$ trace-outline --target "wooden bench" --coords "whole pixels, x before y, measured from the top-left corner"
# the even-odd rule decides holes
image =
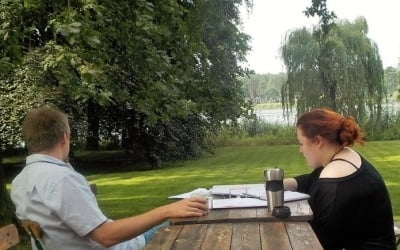
[[[44,249],[41,242],[40,241],[42,234],[42,230],[38,222],[29,220],[21,220],[22,227],[23,227],[25,231],[29,236],[33,238],[35,245],[38,250],[42,250]]]
[[[4,250],[8,249],[13,246],[14,246],[19,243],[19,236],[18,231],[15,225],[14,224],[10,224],[0,228],[0,250]]]

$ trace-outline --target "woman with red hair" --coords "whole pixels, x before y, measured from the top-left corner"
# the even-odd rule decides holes
[[[298,140],[300,144],[300,151],[304,156],[309,166],[314,170],[310,173],[292,178],[285,179],[284,184],[286,189],[310,194],[309,202],[315,217],[310,222],[324,249],[396,249],[393,227],[393,216],[390,198],[383,179],[373,165],[351,148],[356,142],[363,144],[364,140],[361,130],[352,117],[345,117],[333,111],[326,109],[316,109],[299,116],[296,127]]]

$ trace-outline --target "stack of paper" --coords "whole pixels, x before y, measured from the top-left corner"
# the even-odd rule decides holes
[[[230,197],[230,198],[235,197],[256,198],[266,200],[266,193],[264,184],[240,184],[238,185],[214,185],[210,190],[212,194],[217,195],[222,195]],[[306,194],[297,192],[288,191],[284,191],[284,201],[292,201],[297,200],[308,199],[310,195]]]
[[[208,189],[204,188],[198,188],[196,189],[195,189],[189,192],[177,195],[170,196],[167,198],[172,199],[182,199],[191,197],[192,194],[199,193],[209,193],[210,191]]]
[[[178,198],[178,199],[191,197],[191,194],[195,193],[204,192],[208,192],[215,197],[225,197],[222,199],[213,198],[213,209],[220,208],[229,208],[252,207],[262,207],[267,206],[266,193],[264,184],[241,184],[239,185],[214,185],[210,190],[203,188],[198,188],[190,192],[185,193],[168,197],[171,199]],[[292,201],[308,199],[310,195],[302,193],[289,191],[284,191],[284,202]]]
[[[267,207],[267,201],[254,198],[230,198],[226,199],[213,199],[213,204],[212,209],[229,208],[236,208],[257,207]]]
[[[230,197],[230,198],[239,196],[242,197],[246,197],[259,198],[263,193],[265,196],[265,188],[263,184],[241,184],[237,185],[214,185],[210,190],[213,195],[219,195],[226,196]]]

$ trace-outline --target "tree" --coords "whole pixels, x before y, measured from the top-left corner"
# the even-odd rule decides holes
[[[393,67],[387,67],[384,71],[384,76],[385,88],[388,96],[393,97],[398,96],[396,93],[399,91],[400,87],[400,71],[397,69]]]
[[[23,6],[20,1],[2,1],[0,5],[0,34],[1,38],[0,47],[0,118],[0,197],[2,204],[0,207],[0,225],[11,223],[14,216],[14,208],[9,197],[5,184],[3,159],[3,155],[6,149],[15,147],[21,143],[20,124],[22,118],[28,108],[35,105],[36,101],[41,99],[41,89],[31,85],[27,79],[33,75],[28,76],[26,68],[31,67],[37,70],[37,58],[35,52],[27,53],[26,59],[23,57],[24,49],[23,43],[26,38],[25,34],[19,30],[22,20],[20,18],[23,12]],[[41,72],[39,69],[34,77],[41,77]],[[19,81],[13,81],[18,77]]]
[[[365,121],[367,116],[375,122],[380,120],[382,111],[381,104],[384,99],[383,76],[383,69],[377,46],[372,40],[367,37],[368,31],[367,21],[363,17],[358,18],[352,23],[345,20],[337,23],[333,23],[334,13],[326,13],[325,1],[314,1],[312,9],[319,6],[315,12],[308,12],[318,14],[322,19],[320,26],[311,31],[304,28],[296,30],[288,34],[282,49],[282,55],[288,74],[288,79],[282,89],[282,96],[283,104],[286,110],[296,105],[297,113],[300,114],[312,108],[323,106],[332,108],[344,114],[353,116],[359,121]],[[315,2],[319,2],[323,5],[315,5]]]
[[[240,79],[243,83],[244,90],[246,93],[246,97],[253,101],[255,103],[269,103],[267,102],[273,103],[280,102],[281,97],[280,92],[282,85],[286,80],[286,73],[280,73],[278,74],[252,74],[248,76],[242,77]]]
[[[239,117],[246,114],[251,105],[244,100],[241,82],[237,78],[247,72],[239,64],[249,49],[248,44],[249,37],[240,31],[239,5],[244,4],[251,5],[251,0],[235,0],[213,1],[204,0],[188,1],[169,0],[156,2],[152,0],[116,1],[107,0],[103,1],[2,0],[0,4],[0,46],[1,50],[0,71],[1,106],[8,106],[1,112],[1,147],[15,146],[22,141],[19,132],[20,122],[28,109],[46,103],[54,105],[71,115],[73,143],[82,145],[82,138],[87,138],[87,146],[95,149],[103,142],[118,139],[128,150],[157,163],[161,159],[187,159],[210,147],[209,134],[228,119],[234,121]]]
[[[237,80],[237,76],[244,74],[244,70],[238,66],[238,60],[243,60],[247,49],[248,36],[240,32],[237,26],[240,22],[239,18],[238,5],[243,1],[222,1],[216,2],[204,1],[186,2],[166,1],[162,4],[153,5],[150,1],[136,1],[136,3],[120,3],[108,2],[106,14],[110,23],[119,23],[118,27],[110,26],[106,33],[106,53],[110,61],[114,62],[112,69],[106,75],[114,85],[111,98],[113,103],[109,106],[116,110],[120,110],[124,145],[129,149],[158,157],[173,158],[177,156],[165,156],[169,152],[176,152],[176,148],[168,147],[181,143],[189,144],[185,148],[195,148],[208,143],[201,142],[206,136],[206,130],[219,125],[227,119],[235,119],[246,112],[249,107],[242,97],[241,83]],[[179,140],[177,134],[188,134],[188,140]],[[180,157],[186,158],[191,153],[181,149]],[[203,130],[195,129],[196,119],[198,124],[203,124]],[[165,131],[172,129],[171,124],[175,124],[173,131]],[[182,129],[179,133],[176,128]]]

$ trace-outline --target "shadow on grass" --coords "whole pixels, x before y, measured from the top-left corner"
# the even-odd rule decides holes
[[[152,170],[151,165],[144,159],[139,159],[123,151],[80,151],[71,155],[70,160],[71,164],[76,170],[84,175],[102,174],[137,171],[145,171]],[[6,182],[10,182],[22,169],[25,165],[25,159],[26,155],[21,153],[20,155],[4,159],[3,163],[5,171]]]

